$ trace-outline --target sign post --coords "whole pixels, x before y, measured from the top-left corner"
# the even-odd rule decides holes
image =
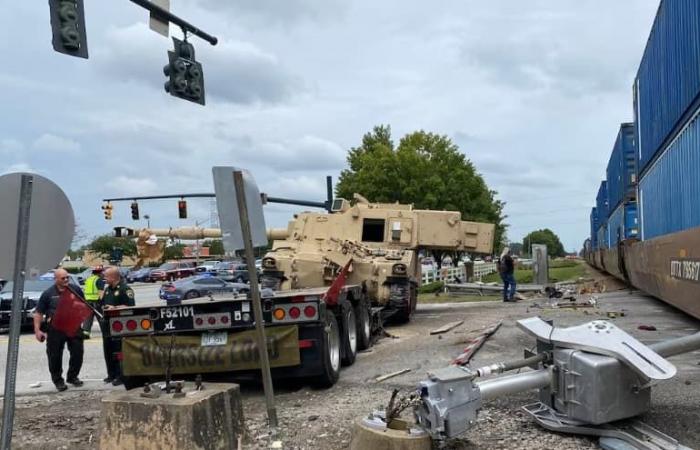
[[[5,450],[9,450],[11,446],[15,404],[15,394],[21,319],[24,289],[25,273],[27,262],[27,246],[29,234],[30,212],[33,183],[33,176],[24,173],[21,177],[19,209],[16,238],[16,247],[14,262],[13,291],[8,346],[4,395],[1,448]]]
[[[258,278],[253,247],[266,245],[267,241],[261,197],[256,184],[247,172],[234,167],[213,167],[213,173],[222,238],[226,254],[231,254],[237,250],[244,250],[249,279],[255,324],[256,337],[262,375],[269,425],[275,429],[278,424],[270,366]]]

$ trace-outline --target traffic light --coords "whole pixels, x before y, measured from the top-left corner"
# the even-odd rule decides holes
[[[182,200],[178,201],[178,214],[180,219],[186,219],[187,217],[187,203],[185,200]]]
[[[202,65],[195,60],[195,54],[193,45],[186,41],[181,41],[173,37],[174,45],[174,51],[168,51],[169,64],[163,67],[164,73],[168,80],[165,84],[165,91],[176,97],[182,98],[203,105],[205,104],[205,95]]]
[[[131,203],[131,216],[133,220],[139,220],[139,210],[138,203],[135,201]]]
[[[73,56],[84,58],[88,59],[88,52],[85,25],[85,18],[83,0],[49,0],[50,13],[52,32],[52,43],[55,51]]]
[[[104,212],[104,216],[105,220],[110,220],[112,219],[112,215],[113,207],[108,201],[104,206],[103,204],[101,208]]]

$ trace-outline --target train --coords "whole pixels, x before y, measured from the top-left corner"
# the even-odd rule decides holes
[[[614,143],[604,180],[600,183],[595,203],[590,215],[590,234],[584,243],[582,253],[588,263],[680,309],[700,320],[700,70],[700,3],[696,0],[661,0],[634,82],[632,100],[634,121],[622,123]]]

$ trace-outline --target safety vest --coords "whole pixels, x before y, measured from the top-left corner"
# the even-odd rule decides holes
[[[85,280],[84,290],[85,300],[90,301],[99,301],[99,291],[97,287],[97,282],[100,277],[93,274]]]

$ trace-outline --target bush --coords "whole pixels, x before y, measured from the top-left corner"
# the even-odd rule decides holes
[[[575,260],[565,259],[554,259],[556,260],[551,260],[549,263],[549,267],[552,268],[566,268],[578,266],[579,262]]]
[[[439,281],[438,282],[434,282],[425,284],[419,287],[418,289],[418,293],[424,294],[429,293],[434,293],[441,292],[444,288],[444,283]]]

